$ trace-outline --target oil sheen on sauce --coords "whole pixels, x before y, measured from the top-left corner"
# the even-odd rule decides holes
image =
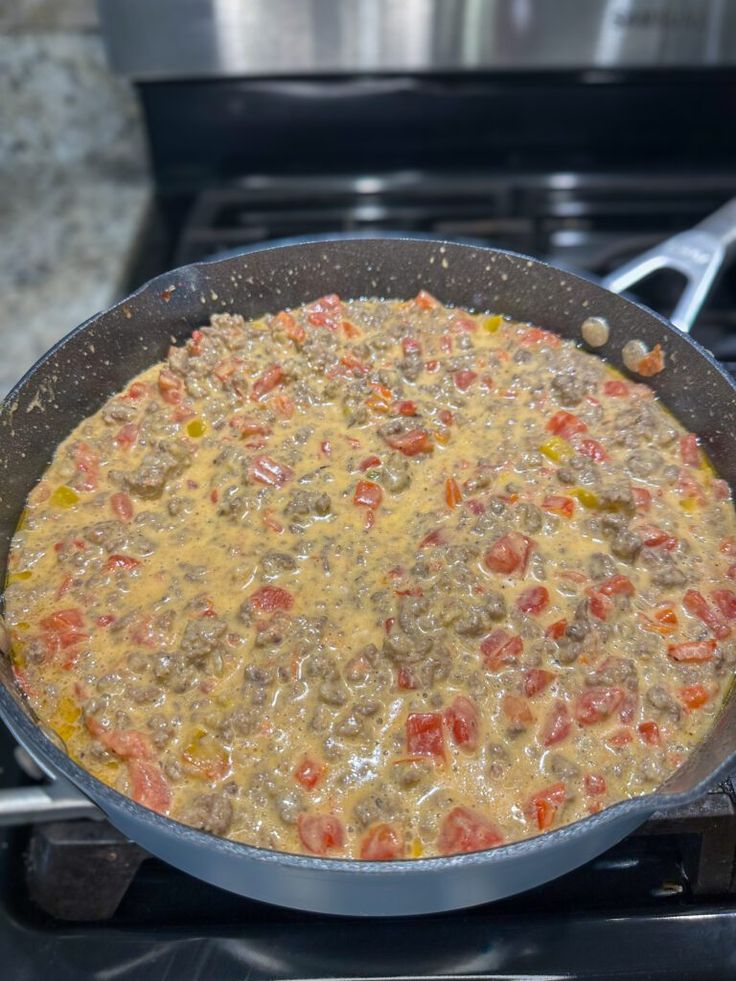
[[[535,326],[447,307],[423,291],[412,301],[343,301],[334,295],[256,321],[220,314],[75,429],[31,494],[13,543],[5,602],[16,676],[39,717],[59,734],[71,756],[100,779],[147,806],[205,831],[276,850],[368,859],[409,858],[491,847],[573,821],[663,783],[710,728],[732,678],[736,528],[730,495],[691,436],[658,403],[649,387],[624,379],[601,360]]]

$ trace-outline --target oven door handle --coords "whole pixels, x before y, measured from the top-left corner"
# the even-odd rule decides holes
[[[657,245],[610,273],[600,281],[603,286],[616,293],[627,291],[656,272],[665,269],[673,270],[684,276],[686,283],[670,319],[672,323],[684,332],[688,333],[725,263],[736,247],[736,197],[690,230],[681,233]]]

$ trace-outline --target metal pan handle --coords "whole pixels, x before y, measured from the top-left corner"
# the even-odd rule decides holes
[[[0,790],[0,826],[24,825],[30,823],[87,818],[99,819],[104,816],[94,803],[82,795],[70,784],[65,781],[57,780],[47,784]]]
[[[604,277],[601,285],[615,293],[626,291],[658,270],[670,269],[681,273],[687,281],[679,300],[670,318],[673,324],[684,332],[689,332],[723,265],[736,247],[736,198],[734,198],[696,226],[661,243]]]

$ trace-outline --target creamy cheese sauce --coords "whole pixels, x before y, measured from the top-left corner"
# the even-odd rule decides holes
[[[75,429],[31,494],[13,543],[5,602],[16,677],[39,717],[59,735],[71,756],[100,779],[147,806],[206,831],[273,849],[369,859],[406,858],[491,847],[570,822],[661,784],[709,729],[730,684],[734,655],[731,620],[736,616],[736,524],[727,485],[716,478],[696,441],[658,403],[649,387],[625,380],[602,361],[540,328],[443,306],[422,292],[413,301],[343,301],[333,296],[253,322],[220,314]]]

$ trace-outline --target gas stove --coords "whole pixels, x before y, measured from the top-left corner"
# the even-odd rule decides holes
[[[100,0],[112,63],[137,86],[148,132],[155,187],[154,217],[131,270],[130,289],[166,269],[224,252],[242,251],[301,236],[416,234],[492,245],[539,256],[584,275],[600,277],[659,240],[690,226],[735,194],[736,17],[720,0],[596,0],[557,4],[552,18],[545,0],[493,3],[326,0],[298,5],[275,0],[237,4],[197,0],[150,3]],[[190,979],[424,978],[723,979],[736,977],[736,775],[684,811],[657,816],[615,848],[561,879],[510,899],[465,911],[410,919],[357,920],[305,914],[252,902],[197,881],[145,854],[62,788],[49,800],[4,731],[0,731],[0,812],[3,788],[28,787],[24,822],[0,829],[0,976],[23,981],[52,975],[55,981]],[[693,334],[736,374],[736,272],[725,272]],[[665,314],[673,309],[680,284],[661,275],[646,283],[640,298]]]

